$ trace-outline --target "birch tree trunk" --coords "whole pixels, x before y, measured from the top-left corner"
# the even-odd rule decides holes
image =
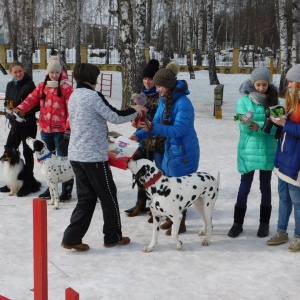
[[[146,1],[144,0],[137,0],[136,3],[136,30],[137,34],[135,47],[136,61],[136,75],[134,88],[135,92],[139,92],[141,90],[142,86],[142,82],[143,78],[142,74],[143,68],[144,68],[146,63],[145,56],[145,30],[146,8]]]
[[[193,73],[193,62],[191,58],[191,35],[190,18],[190,14],[189,9],[190,5],[189,1],[185,0],[184,7],[185,16],[186,32],[186,45],[187,63],[188,69],[190,73]]]
[[[281,67],[281,73],[279,89],[279,93],[281,97],[285,97],[286,87],[286,74],[288,70],[289,61],[288,52],[288,39],[287,41],[288,34],[287,29],[286,8],[286,0],[279,0],[278,3],[278,8],[279,14],[278,13],[279,20],[278,24],[279,22],[280,43],[280,47]]]
[[[152,0],[146,0],[146,17],[145,36],[145,40],[147,45],[150,45],[151,41],[151,37],[152,19]]]
[[[292,24],[293,28],[292,37],[291,62],[292,66],[299,62],[299,56],[298,58],[299,50],[299,34],[298,30],[299,24],[299,18],[300,0],[293,0],[292,5],[292,14],[293,22]]]
[[[66,60],[66,52],[67,32],[67,24],[68,14],[67,1],[65,0],[58,0],[57,6],[58,8],[58,20],[57,24],[58,26],[57,30],[58,36],[57,35],[58,41],[58,54],[60,61],[61,64],[64,70],[67,71]]]
[[[204,21],[204,0],[199,0],[199,6],[198,4],[199,9],[198,26],[197,47],[196,54],[197,60],[197,64],[198,66],[202,66],[202,59],[203,41],[204,30],[203,28],[204,24],[203,19]]]
[[[109,12],[113,10],[113,5],[112,0],[109,0],[109,5],[108,22],[107,31],[106,42],[107,46],[106,47],[106,64],[109,64],[109,52],[110,48],[111,32],[113,31],[112,24],[112,14]]]
[[[131,4],[130,0],[117,0],[118,8],[117,10],[118,16],[119,27],[120,53],[122,72],[122,103],[121,108],[124,109],[130,106],[130,99],[133,93],[133,88],[135,81],[135,53],[133,45],[133,13]]]
[[[81,52],[80,54],[81,48],[80,49],[81,39],[81,31],[82,13],[82,2],[81,0],[77,0],[77,5],[76,24],[76,31],[75,40],[76,58],[76,64],[81,63]]]
[[[32,56],[34,51],[33,46],[34,41],[33,32],[34,13],[33,13],[35,9],[35,0],[24,0],[22,4],[23,6],[23,27],[22,59],[22,63],[27,70],[27,72],[32,78]]]
[[[164,52],[163,61],[163,65],[164,67],[169,63],[171,58],[173,54],[173,50],[171,47],[171,30],[172,10],[172,5],[173,1],[171,0],[164,0],[164,37],[163,54]]]
[[[207,0],[207,35],[208,55],[209,71],[209,75],[210,85],[214,85],[219,84],[219,81],[217,77],[216,70],[215,56],[214,47],[214,17],[213,0]]]

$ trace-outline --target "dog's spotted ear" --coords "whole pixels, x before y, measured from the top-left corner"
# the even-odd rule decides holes
[[[142,186],[143,184],[144,182],[145,184],[145,179],[143,178],[146,173],[146,167],[145,165],[141,167],[139,171],[135,174],[135,182],[138,186]]]
[[[33,151],[41,151],[44,147],[44,145],[42,141],[36,140],[35,140],[33,144]]]

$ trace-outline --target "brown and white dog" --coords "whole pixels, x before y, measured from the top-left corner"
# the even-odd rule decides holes
[[[136,184],[145,188],[150,199],[150,207],[153,217],[153,233],[151,243],[144,250],[144,252],[151,252],[157,242],[162,217],[168,217],[173,221],[172,230],[172,237],[176,243],[178,249],[182,249],[182,243],[178,237],[178,232],[182,216],[182,212],[192,205],[194,206],[201,216],[204,224],[202,228],[199,232],[201,236],[206,235],[202,243],[205,246],[209,245],[212,232],[212,219],[214,206],[218,196],[220,179],[219,172],[217,179],[205,172],[196,172],[186,176],[178,177],[170,177],[164,176],[160,170],[156,167],[154,162],[146,159],[141,159],[137,160],[129,160],[128,167],[135,176]]]
[[[47,147],[45,141],[35,139],[28,137],[26,140],[26,142],[31,149],[35,152],[37,159],[40,164],[41,169],[41,173],[45,176],[50,193],[51,197],[50,205],[54,205],[54,209],[59,209],[58,183],[67,181],[75,177],[71,164],[67,157],[57,156],[50,151]]]

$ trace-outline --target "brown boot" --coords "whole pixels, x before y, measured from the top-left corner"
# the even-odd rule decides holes
[[[163,223],[160,227],[160,229],[165,230],[170,229],[172,226],[173,223],[168,217],[165,222],[166,223]]]
[[[183,217],[180,223],[180,228],[179,226],[178,234],[184,233],[186,232],[185,217]],[[172,234],[172,227],[170,228],[166,231],[166,235],[169,236]]]

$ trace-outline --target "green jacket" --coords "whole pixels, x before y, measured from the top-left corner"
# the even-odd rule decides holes
[[[237,114],[243,114],[251,110],[254,112],[253,121],[258,122],[259,128],[256,132],[249,129],[250,124],[243,124],[238,120],[240,133],[240,136],[238,146],[237,165],[238,163],[238,172],[242,174],[255,170],[273,170],[274,164],[274,159],[277,146],[277,142],[274,137],[276,130],[275,126],[272,127],[270,134],[267,134],[261,131],[262,128],[266,119],[264,106],[255,103],[246,95],[239,99],[236,106],[236,110]]]

